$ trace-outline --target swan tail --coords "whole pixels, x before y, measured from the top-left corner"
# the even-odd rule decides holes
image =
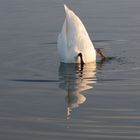
[[[64,4],[64,7],[66,15],[66,27],[65,32],[66,30],[66,36],[70,30],[69,21],[69,11],[68,7]]]

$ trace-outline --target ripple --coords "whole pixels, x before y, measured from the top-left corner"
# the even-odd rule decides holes
[[[37,79],[36,80],[34,79],[12,79],[8,81],[22,82],[29,82],[40,83],[44,82],[49,83],[55,83],[60,81],[58,80],[43,80],[39,79],[41,80]]]

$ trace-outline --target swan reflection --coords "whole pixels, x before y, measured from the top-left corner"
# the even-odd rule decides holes
[[[76,108],[80,106],[80,104],[83,104],[86,100],[86,98],[83,92],[92,88],[93,88],[93,84],[96,83],[96,64],[94,63],[86,64],[82,66],[79,64],[69,64],[61,63],[59,69],[59,76],[60,80],[59,87],[67,92],[66,100],[67,102],[67,118],[68,120],[71,116],[72,109]]]

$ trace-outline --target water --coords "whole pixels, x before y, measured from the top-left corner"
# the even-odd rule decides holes
[[[37,140],[74,139],[116,140],[129,140],[140,139],[140,54],[139,56],[140,48],[139,46],[140,42],[140,1],[136,0],[78,0],[65,1],[61,0],[54,0],[50,1],[46,0],[0,0],[0,139],[5,140]],[[102,48],[106,55],[114,59],[101,63],[98,57],[97,64],[88,64],[83,67],[76,65],[67,65],[59,63],[56,45],[57,36],[61,29],[64,19],[63,3],[65,3],[77,13],[86,26],[96,48]]]

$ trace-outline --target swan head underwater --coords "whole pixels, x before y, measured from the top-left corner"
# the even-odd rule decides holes
[[[78,16],[64,4],[65,14],[66,12],[66,17],[60,33],[58,36],[57,45],[58,52],[60,59],[61,62],[66,63],[79,63],[83,64],[85,63],[96,62],[96,53],[97,55],[98,53],[102,60],[106,58],[102,51],[99,49],[95,49],[94,46],[84,25]]]

